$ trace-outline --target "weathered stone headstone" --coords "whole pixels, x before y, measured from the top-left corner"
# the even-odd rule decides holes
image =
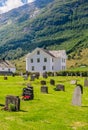
[[[28,76],[27,75],[23,75],[24,80],[28,80]]]
[[[46,72],[43,73],[43,78],[48,78],[48,76]]]
[[[77,80],[72,80],[71,79],[70,84],[75,85],[77,84]]]
[[[55,85],[55,80],[51,79],[50,82],[51,85]]]
[[[46,81],[42,80],[41,81],[41,85],[46,85]]]
[[[63,84],[59,84],[57,85],[55,90],[58,91],[65,91],[65,86]]]
[[[30,81],[34,81],[35,79],[35,75],[31,75],[30,77]]]
[[[38,80],[40,75],[37,71],[37,73],[35,73],[35,76]]]
[[[4,80],[7,80],[8,79],[7,76],[4,76]]]
[[[88,81],[87,77],[84,81],[84,86],[87,87],[88,87]]]
[[[72,103],[74,106],[81,106],[82,102],[83,87],[79,84],[78,84],[75,89],[73,94]]]
[[[20,100],[19,96],[17,96],[7,95],[6,98],[5,108],[7,108],[7,110],[11,111],[10,105],[13,105],[14,107],[14,111],[19,111],[20,109]]]
[[[48,87],[46,86],[42,86],[41,88],[41,92],[46,93],[48,93]]]
[[[32,100],[34,97],[33,91],[33,87],[31,86],[27,88],[23,88],[23,90],[22,97],[23,95],[22,99],[27,100]]]

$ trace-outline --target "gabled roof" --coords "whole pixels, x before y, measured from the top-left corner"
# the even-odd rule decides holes
[[[52,57],[56,58],[63,57],[65,55],[66,57],[66,51],[65,50],[61,50],[55,51],[57,50],[52,50],[52,51],[41,48],[36,48],[32,53],[28,53],[26,57],[28,57],[37,50],[38,50],[38,49],[43,51]]]
[[[0,60],[0,67],[3,68],[14,68],[16,67],[9,62],[10,61],[4,60]]]

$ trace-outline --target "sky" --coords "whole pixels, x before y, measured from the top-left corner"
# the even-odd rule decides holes
[[[24,4],[20,1],[22,0],[7,0],[7,1],[3,7],[0,7],[0,13],[8,12],[10,10],[18,7],[23,5]],[[34,1],[35,0],[28,0],[28,3],[30,3]]]

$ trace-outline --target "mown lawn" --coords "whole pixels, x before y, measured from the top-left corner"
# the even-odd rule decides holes
[[[49,92],[48,94],[44,94],[40,92],[40,86],[41,88],[40,80],[41,80],[44,78],[37,79],[34,81],[32,81],[30,82],[30,78],[26,81],[21,77],[20,76],[16,77],[8,77],[8,80],[4,80],[3,76],[1,76],[0,79],[0,130],[87,130],[88,128],[88,88],[83,86],[84,87],[83,91],[82,100],[82,106],[74,106],[71,104],[73,93],[75,86],[76,85],[71,85],[70,82],[71,79],[77,79],[79,84],[84,85],[84,78],[80,77],[49,77],[48,79],[44,79],[45,80],[46,80]],[[21,98],[22,90],[28,82],[29,83],[34,87],[34,100],[26,101],[21,100],[20,112],[10,112],[2,110],[3,106],[5,103],[5,99],[6,95],[15,95],[20,97]],[[51,80],[49,79],[54,79],[56,83],[56,84],[60,83],[65,85],[65,92],[61,91],[56,91],[54,90],[55,86],[50,85],[49,81]]]

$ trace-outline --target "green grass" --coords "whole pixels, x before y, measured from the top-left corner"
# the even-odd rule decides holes
[[[88,66],[83,66],[81,67],[74,67],[67,70],[76,71],[88,71]]]
[[[72,106],[71,101],[72,101],[72,97],[75,86],[76,85],[70,85],[70,80],[73,79],[77,79],[80,84],[84,85],[84,78],[80,77],[50,77],[47,79],[43,79],[46,80],[49,91],[49,93],[48,94],[44,94],[40,92],[40,86],[41,88],[40,81],[41,79],[42,81],[42,77],[39,79],[34,80],[36,81],[30,81],[28,78],[28,81],[24,81],[22,77],[18,76],[19,77],[8,77],[8,80],[4,80],[3,76],[1,76],[0,79],[0,130],[87,130],[88,128],[88,88],[86,87],[84,87],[84,92],[82,96],[82,106],[80,107],[76,106]],[[5,104],[5,99],[6,95],[13,95],[20,96],[21,99],[22,89],[23,88],[24,88],[26,83],[30,83],[34,88],[34,100],[26,101],[21,100],[21,110],[18,112],[10,112],[2,110],[3,106],[1,106]],[[50,85],[49,81],[50,81],[51,78],[55,79],[56,84],[60,83],[65,85],[65,92],[61,91],[54,91],[55,86]]]

